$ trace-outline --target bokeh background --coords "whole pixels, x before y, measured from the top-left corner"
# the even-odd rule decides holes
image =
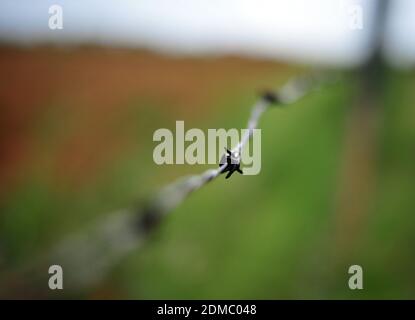
[[[184,120],[186,128],[244,128],[252,105],[262,88],[277,88],[294,76],[310,72],[316,68],[329,67],[340,75],[337,81],[321,88],[288,108],[271,110],[261,121],[262,137],[262,170],[258,176],[233,175],[228,181],[221,177],[192,195],[168,216],[143,247],[120,259],[99,283],[80,292],[49,292],[50,297],[156,299],[259,299],[374,298],[411,299],[415,297],[415,252],[413,248],[415,229],[415,107],[415,78],[412,70],[415,42],[406,36],[415,29],[408,10],[411,1],[396,1],[397,6],[390,9],[380,50],[371,40],[378,1],[341,1],[342,5],[358,5],[363,8],[364,26],[360,31],[342,26],[334,31],[328,27],[339,22],[327,7],[328,1],[315,1],[310,12],[304,1],[295,0],[290,6],[281,1],[209,1],[178,1],[101,2],[90,1],[62,1],[65,29],[52,31],[47,26],[49,5],[60,1],[3,1],[0,6],[0,114],[0,278],[5,279],[9,272],[28,265],[68,236],[96,223],[113,211],[149,198],[163,186],[184,175],[201,172],[209,166],[172,165],[158,166],[153,161],[153,132],[159,128],[175,129],[175,120]],[[348,268],[355,264],[362,266],[364,273],[364,290],[350,290]],[[372,53],[379,49],[384,58],[378,62]],[[26,283],[17,273],[17,283]]]

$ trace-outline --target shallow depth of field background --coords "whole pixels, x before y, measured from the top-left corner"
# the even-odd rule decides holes
[[[258,176],[234,176],[228,181],[222,177],[193,195],[170,215],[142,250],[127,257],[89,297],[168,298],[304,298],[373,297],[408,298],[414,296],[414,279],[415,255],[412,247],[414,230],[414,140],[415,136],[414,79],[411,75],[388,72],[389,85],[383,94],[382,121],[376,164],[376,190],[368,212],[361,216],[341,217],[336,214],[336,198],[345,124],[356,88],[351,81],[343,81],[314,93],[290,108],[271,110],[262,121],[262,170]],[[45,48],[29,50],[2,48],[0,52],[1,75],[1,208],[1,261],[4,266],[29,263],[34,256],[74,231],[115,209],[133,204],[179,176],[205,170],[206,166],[171,165],[158,167],[152,161],[153,131],[161,127],[174,128],[176,119],[184,119],[186,127],[215,128],[243,128],[258,88],[277,86],[301,70],[287,65],[236,58],[194,59],[169,58],[144,52],[90,48],[68,50]],[[347,288],[347,269],[353,263],[365,267],[364,292],[353,292]]]
[[[365,183],[362,171],[374,169],[373,185],[365,212],[339,209],[341,187],[340,173],[344,165],[346,125],[359,90],[359,75],[351,71],[343,72],[340,82],[326,86],[287,108],[270,110],[259,123],[262,133],[262,170],[258,176],[233,175],[228,181],[222,176],[197,192],[171,213],[143,247],[121,261],[98,286],[76,294],[78,298],[190,299],[221,298],[249,299],[300,298],[415,298],[415,292],[415,113],[415,78],[412,72],[402,72],[387,68],[384,90],[380,93],[378,136],[375,157],[370,169],[357,167],[349,169],[356,183]],[[93,223],[113,210],[136,204],[178,177],[208,169],[210,165],[173,165],[157,166],[153,161],[153,131],[163,127],[174,130],[176,120],[184,120],[186,128],[244,128],[252,106],[262,88],[277,88],[293,76],[307,72],[309,68],[275,61],[233,56],[201,57],[171,56],[140,49],[127,49],[92,46],[67,47],[39,46],[26,48],[3,44],[0,52],[0,274],[16,266],[27,264],[67,236]],[[348,288],[348,267],[354,264],[362,265],[364,272],[364,290],[354,292]]]

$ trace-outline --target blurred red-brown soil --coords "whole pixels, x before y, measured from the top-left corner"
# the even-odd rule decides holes
[[[98,168],[108,162],[114,154],[130,145],[117,124],[129,114],[124,105],[137,98],[147,101],[156,101],[162,112],[173,114],[179,118],[184,114],[202,117],[215,108],[214,99],[227,94],[230,88],[248,84],[253,85],[252,91],[270,84],[263,81],[288,68],[274,62],[244,59],[235,57],[213,58],[188,58],[168,57],[136,50],[97,48],[23,48],[1,47],[0,52],[0,182],[0,195],[12,188],[31,166],[44,165],[59,179],[84,180]],[[50,147],[43,148],[38,133],[49,114],[53,115],[51,119],[62,134],[51,152]]]

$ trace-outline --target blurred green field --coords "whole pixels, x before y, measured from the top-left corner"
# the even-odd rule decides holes
[[[76,297],[98,298],[171,299],[200,299],[353,298],[415,298],[415,252],[413,248],[415,229],[415,144],[414,75],[388,71],[385,90],[379,94],[383,103],[379,108],[380,122],[376,154],[373,196],[364,215],[355,217],[353,223],[344,225],[336,206],[339,189],[339,176],[343,159],[346,124],[358,88],[354,76],[348,73],[339,83],[328,85],[288,108],[271,110],[262,120],[262,170],[258,176],[233,175],[228,181],[221,177],[197,192],[172,212],[143,248],[124,258],[101,284]],[[268,62],[253,62],[235,58],[190,60],[165,58],[152,63],[165,72],[154,83],[154,93],[148,88],[134,90],[134,81],[126,79],[126,72],[120,65],[109,75],[93,57],[107,55],[114,65],[128,58],[132,72],[139,73],[142,66],[150,54],[110,52],[89,49],[84,52],[52,52],[51,67],[60,83],[58,87],[48,86],[49,97],[38,102],[39,113],[21,113],[28,118],[25,126],[3,130],[2,139],[5,152],[9,150],[24,127],[24,164],[14,168],[4,156],[2,165],[14,174],[1,188],[0,265],[5,269],[27,263],[62,239],[115,209],[130,206],[182,175],[200,172],[210,166],[180,165],[158,166],[153,163],[152,152],[156,144],[151,140],[154,130],[164,127],[174,130],[175,120],[184,120],[187,128],[244,128],[257,91],[265,86],[277,88],[292,76],[305,71],[301,68]],[[112,77],[112,83],[126,81],[132,89],[119,94],[122,98],[109,100],[107,107],[86,93],[85,100],[72,99],[81,91],[71,80],[67,91],[64,75],[82,54],[87,57],[78,71],[81,84],[99,82],[101,77]],[[18,69],[30,55],[48,55],[48,51],[24,52],[2,49],[0,63],[4,65],[11,61]],[[360,264],[364,271],[364,291],[350,290],[347,286],[349,265]],[[2,108],[9,117],[23,102],[13,104],[2,95]],[[99,85],[91,91],[96,95],[111,96],[111,86]],[[2,93],[12,89],[6,73],[1,78]],[[182,84],[177,91],[167,89],[176,81]],[[95,103],[96,107],[88,108],[87,103]],[[19,77],[30,71],[24,68]],[[188,76],[178,75],[181,69]],[[16,75],[15,87],[20,83]]]

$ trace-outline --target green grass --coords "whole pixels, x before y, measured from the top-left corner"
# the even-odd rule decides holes
[[[380,145],[376,167],[376,192],[372,211],[363,227],[353,256],[332,248],[335,216],[333,209],[337,190],[346,118],[352,102],[353,87],[350,78],[312,94],[289,108],[270,110],[261,122],[262,136],[262,170],[258,176],[234,176],[229,181],[221,177],[196,193],[171,213],[142,250],[135,252],[120,263],[97,290],[110,290],[116,297],[129,298],[346,298],[415,298],[415,252],[412,247],[415,232],[415,184],[415,139],[414,78],[408,75],[390,73],[384,99],[383,119],[379,134]],[[125,154],[88,184],[71,191],[54,190],[49,177],[33,173],[6,202],[0,233],[8,264],[28,263],[33,256],[49,247],[59,239],[117,208],[130,205],[140,198],[144,198],[181,175],[204,170],[207,166],[157,166],[152,161],[152,132],[159,127],[174,127],[174,114],[162,115],[151,102],[138,100],[128,102],[132,111],[125,124],[130,127],[129,134],[137,139],[137,149]],[[200,128],[231,127],[243,128],[255,98],[248,83],[231,89],[229,93],[218,100],[210,118],[193,121],[186,118],[186,125]],[[354,263],[364,267],[364,292],[349,291],[347,268]],[[282,78],[277,76],[269,81],[280,83]]]

